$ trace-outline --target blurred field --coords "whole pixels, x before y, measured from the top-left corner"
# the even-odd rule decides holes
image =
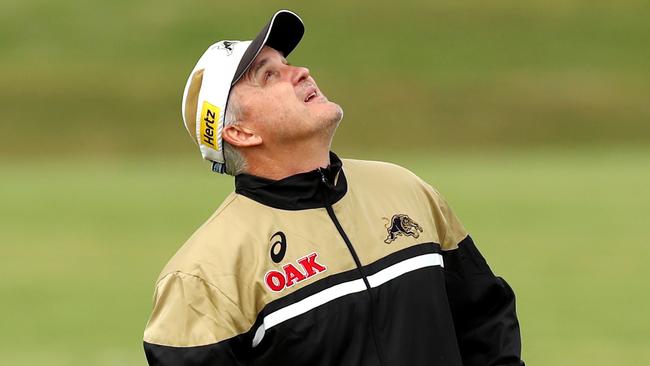
[[[223,38],[252,38],[275,10],[283,6],[297,11],[308,25],[304,40],[289,61],[310,67],[322,90],[345,108],[347,122],[338,137],[339,145],[397,149],[418,145],[439,150],[461,143],[476,150],[503,145],[511,146],[622,143],[647,144],[650,140],[650,21],[650,2],[641,0],[602,1],[598,0],[499,0],[488,3],[473,1],[401,1],[398,6],[391,2],[333,0],[323,4],[300,1],[251,1],[232,3],[198,0],[190,2],[152,1],[4,0],[0,20],[0,104],[2,113],[0,153],[20,153],[41,156],[53,152],[103,151],[146,151],[151,148],[187,152],[192,148],[182,132],[179,108],[183,85],[195,61],[210,43]],[[393,137],[396,126],[408,139]],[[36,153],[32,146],[49,147]]]
[[[230,189],[233,181],[208,173],[195,157],[171,157],[157,160],[64,160],[45,165],[24,160],[4,162],[0,187],[3,263],[0,279],[0,312],[3,331],[0,335],[0,354],[7,365],[142,365],[141,334],[149,314],[154,280],[164,263],[203,220],[207,218]],[[650,272],[647,265],[650,249],[647,244],[650,171],[638,169],[650,160],[650,150],[536,151],[538,152],[447,156],[365,154],[370,158],[381,158],[406,165],[440,189],[473,235],[496,272],[506,278],[516,290],[523,333],[525,359],[531,365],[642,365],[650,363],[650,319],[648,315]]]
[[[10,365],[142,365],[141,335],[150,310],[153,283],[159,270],[176,249],[215,208],[232,186],[231,179],[210,175],[180,123],[181,89],[196,59],[210,43],[223,38],[251,39],[276,8],[297,10],[307,24],[306,36],[289,61],[308,66],[323,91],[346,110],[334,146],[339,155],[401,162],[441,189],[472,233],[496,272],[507,278],[517,292],[524,339],[524,357],[528,364],[582,366],[650,364],[650,275],[649,258],[650,201],[650,2],[643,0],[583,0],[409,1],[393,2],[334,0],[325,3],[296,1],[192,2],[103,0],[3,0],[0,16],[0,246],[3,262],[0,273],[0,363]]]

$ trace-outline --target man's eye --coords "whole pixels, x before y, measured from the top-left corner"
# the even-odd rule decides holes
[[[264,81],[268,81],[271,77],[273,74],[273,72],[271,71],[267,71],[265,72]]]

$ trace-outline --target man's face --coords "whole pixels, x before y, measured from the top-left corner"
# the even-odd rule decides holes
[[[281,144],[285,146],[294,142],[309,141],[320,137],[329,144],[343,114],[341,107],[328,100],[318,88],[307,68],[290,65],[281,53],[266,45],[257,56],[247,72],[232,89],[237,98],[241,113],[240,120],[262,137],[264,144],[268,147]]]

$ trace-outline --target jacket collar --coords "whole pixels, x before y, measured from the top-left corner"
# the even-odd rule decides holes
[[[347,182],[342,167],[342,162],[335,153],[330,152],[330,165],[325,168],[320,168],[307,172],[297,174],[278,180],[273,180],[243,173],[235,176],[235,192],[265,205],[280,209],[293,210],[320,208],[332,205],[342,198],[347,191]]]

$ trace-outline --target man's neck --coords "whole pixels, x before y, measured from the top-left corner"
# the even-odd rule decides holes
[[[287,148],[272,153],[270,152],[257,151],[247,156],[247,169],[245,173],[273,180],[279,180],[289,176],[314,170],[321,167],[324,168],[330,164],[329,148],[316,150],[312,149],[301,149]]]

